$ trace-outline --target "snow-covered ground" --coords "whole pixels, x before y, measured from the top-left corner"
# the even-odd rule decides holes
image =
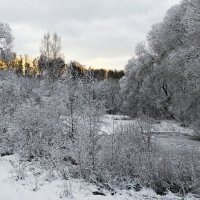
[[[152,137],[152,141],[153,141],[164,150],[184,150],[184,151],[189,149],[191,150],[200,151],[200,143],[199,141],[191,140],[191,136],[195,135],[194,134],[194,130],[193,130],[189,128],[180,127],[182,126],[178,123],[174,121],[167,120],[163,120],[158,123],[153,124],[153,129],[151,130],[155,133]],[[122,125],[131,124],[137,126],[137,119],[131,119],[126,116],[114,115],[106,115],[104,120],[104,124],[102,128],[102,132],[105,134],[112,134],[116,129]]]
[[[17,180],[15,171],[13,170],[12,163],[16,164],[16,160],[14,156],[6,156],[4,157],[0,157],[0,200],[56,200],[63,199],[86,200],[152,200],[150,199],[159,200],[181,200],[182,198],[170,193],[165,196],[160,196],[150,189],[143,189],[137,193],[134,189],[130,190],[116,190],[116,192],[113,196],[109,191],[104,190],[102,191],[105,196],[95,195],[92,192],[99,191],[96,185],[88,183],[83,180],[78,179],[64,180],[58,177],[54,180],[50,181],[46,178],[46,174],[37,170],[31,163],[27,164],[26,169],[26,176],[24,180]],[[192,129],[182,128],[179,124],[172,121],[162,121],[154,125],[154,131],[158,133],[153,136],[153,140],[159,145],[168,149],[172,149],[171,147],[182,149],[191,148],[200,149],[200,142],[191,140],[190,141],[189,136],[193,134]],[[104,125],[102,128],[102,132],[105,134],[113,134],[113,129],[116,130],[120,125],[129,124],[137,124],[137,120],[131,119],[125,116],[118,116],[106,115],[104,121]],[[193,200],[200,199],[189,195],[183,200]],[[67,191],[72,195],[65,196]]]
[[[65,180],[57,179],[53,181],[49,181],[45,180],[45,176],[41,174],[37,179],[32,175],[33,173],[30,169],[30,166],[26,169],[31,171],[27,171],[27,175],[25,180],[17,180],[10,161],[14,161],[13,156],[0,157],[0,200],[58,200],[63,199],[86,200],[152,200],[150,199],[159,200],[181,200],[182,198],[170,193],[165,196],[160,196],[156,194],[152,190],[148,189],[143,189],[139,192],[135,192],[134,190],[124,191],[118,189],[116,194],[112,195],[107,191],[104,190],[103,192],[105,196],[94,195],[93,192],[98,191],[97,187],[82,180],[77,180],[72,179],[70,182]],[[72,189],[69,190],[71,194],[67,197],[63,197],[63,192],[67,187]],[[199,199],[189,194],[184,200],[195,200]],[[36,191],[36,185],[37,184],[38,188]]]
[[[168,120],[163,120],[158,123],[153,124],[153,129],[152,131],[156,133],[164,133],[172,135],[193,135],[194,133],[193,129],[181,127],[177,122]],[[104,119],[104,125],[102,129],[103,132],[108,134],[112,134],[113,132],[113,125],[115,130],[121,125],[132,124],[137,126],[137,119],[130,119],[130,118],[126,116],[114,115],[106,115]]]

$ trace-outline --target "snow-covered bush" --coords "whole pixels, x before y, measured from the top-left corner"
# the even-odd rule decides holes
[[[20,155],[28,160],[35,158],[45,157],[49,156],[48,148],[53,145],[54,139],[59,130],[58,126],[55,123],[56,117],[57,119],[56,113],[50,110],[44,109],[38,105],[37,106],[29,105],[24,104],[23,106],[18,109],[15,113],[8,129],[9,134],[14,146],[14,151],[20,154]]]
[[[2,120],[0,124],[2,128],[1,131],[1,148],[4,155],[7,149],[11,152],[18,155],[25,161],[36,161],[40,163],[44,170],[48,170],[51,177],[53,177],[56,170],[63,175],[63,170],[67,165],[72,172],[72,176],[79,177],[83,177],[87,178],[97,170],[99,163],[100,142],[101,136],[99,134],[101,126],[104,109],[101,101],[97,99],[98,82],[88,76],[83,79],[75,79],[68,77],[52,82],[46,79],[40,80],[35,80],[35,78],[28,78],[18,77],[13,74],[6,73],[2,80],[7,85],[0,87],[6,96],[1,99]],[[12,77],[16,77],[16,83],[14,78]]]
[[[61,190],[60,197],[62,198],[66,198],[66,197],[70,198],[74,197],[72,195],[72,188],[71,179],[69,171],[67,167],[65,167],[64,170],[64,174],[66,179],[63,185],[62,192]]]
[[[20,94],[20,80],[14,72],[10,71],[0,71],[0,122],[0,154],[2,155],[11,154],[12,152],[12,145],[9,140],[8,129],[8,127],[10,123],[17,108],[22,104],[22,100]]]
[[[134,182],[138,183],[143,186],[152,187],[158,194],[163,194],[169,190],[176,193],[180,193],[184,195],[189,192],[194,192],[199,194],[200,172],[199,154],[189,150],[186,152],[165,152],[154,145],[149,145],[144,138],[145,133],[142,131],[140,126],[134,126],[129,124],[121,127],[115,131],[115,135],[104,136],[103,145],[104,152],[102,151],[100,174],[101,174],[100,179],[102,183],[114,185],[119,187],[123,187],[122,183],[124,182],[124,188],[128,185],[132,185],[134,188]]]
[[[11,160],[12,172],[13,174],[16,178],[16,180],[24,180],[27,174],[26,173],[26,165],[24,161],[23,163],[23,159],[22,161],[18,156],[16,158],[15,156],[12,162]]]

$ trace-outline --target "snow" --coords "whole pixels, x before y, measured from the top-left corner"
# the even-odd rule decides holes
[[[69,186],[69,181],[63,180],[59,178],[53,181],[49,181],[45,180],[45,176],[43,175],[39,176],[37,180],[38,185],[38,189],[34,191],[35,187],[35,182],[36,182],[30,167],[31,166],[27,167],[27,175],[25,180],[17,180],[12,168],[11,161],[15,162],[14,156],[6,156],[0,158],[0,199],[3,200],[57,200],[63,199],[86,200],[147,200],[151,199],[160,200],[181,200],[182,198],[177,196],[174,194],[170,193],[165,196],[160,196],[150,189],[143,189],[139,192],[135,192],[134,190],[115,190],[118,192],[113,196],[107,191],[103,189],[103,193],[107,196],[101,196],[93,195],[92,192],[97,191],[97,187],[95,185],[88,183],[83,180],[77,179],[73,179],[70,181],[71,189],[71,195],[67,197],[62,196],[64,187]],[[189,194],[184,200],[194,200],[199,199]]]
[[[165,120],[161,121],[159,122],[161,123],[155,124],[155,131],[157,132],[164,133],[168,132],[169,133],[175,133],[177,136],[177,134],[182,135],[192,135],[194,134],[194,130],[193,130],[189,128],[181,127],[177,122],[170,120]]]
[[[27,180],[23,180],[17,181],[13,173],[13,171],[12,167],[10,163],[10,159],[12,159],[12,157],[2,157],[4,158],[0,158],[0,173],[1,171],[0,178],[0,199],[3,200],[52,200],[50,199],[55,200],[59,199],[57,195],[58,188],[57,188],[55,184],[46,183],[42,188],[42,189],[35,192],[33,191],[34,187],[34,183],[31,176],[25,179]]]
[[[101,190],[106,196],[93,195],[93,192],[98,191],[97,186],[80,179],[62,180],[59,176],[54,180],[47,179],[47,172],[44,172],[31,163],[26,164],[26,175],[24,180],[17,180],[16,176],[16,172],[12,166],[17,164],[17,156],[6,156],[4,157],[0,157],[0,200],[58,200],[63,199],[86,200],[148,200],[152,199],[159,200],[181,200],[182,198],[175,195],[169,192],[166,196],[158,196],[153,190],[145,188],[138,192],[131,190],[116,190],[116,194],[112,196],[110,192],[106,190]],[[199,142],[190,140],[189,141],[188,136],[194,134],[191,129],[181,127],[179,124],[173,121],[165,121],[167,120],[154,124],[154,131],[160,133],[152,138],[161,146],[170,149],[173,145],[174,148],[181,147],[179,148],[193,146],[199,147]],[[107,134],[113,134],[113,129],[116,130],[120,125],[129,124],[137,124],[137,120],[128,118],[127,116],[111,115],[106,115],[103,121],[102,133]],[[194,200],[199,199],[189,194],[184,200]],[[67,192],[71,193],[67,196],[63,194]],[[172,132],[177,135],[173,136]]]
[[[101,132],[105,134],[112,134],[113,132],[113,128],[114,126],[114,130],[115,130],[122,125],[129,124],[136,124],[136,120],[133,120],[126,116],[116,115],[105,115],[103,120],[103,124],[102,127]]]
[[[182,127],[179,123],[172,120],[162,120],[158,122],[154,122],[152,130],[155,134],[152,137],[152,141],[154,141],[157,146],[161,147],[164,151],[169,151],[167,150],[174,151],[180,150],[182,151],[186,151],[189,149],[193,151],[200,151],[200,143],[199,141],[191,140],[191,136],[195,135],[194,134],[194,130],[189,128]],[[118,129],[118,127],[129,124],[136,126],[138,125],[137,120],[138,119],[132,119],[126,116],[114,115],[106,115],[103,121],[104,121],[104,125],[102,127],[102,133],[110,135],[111,134]]]
[[[153,126],[153,132],[166,134],[171,135],[189,135],[189,136],[194,134],[194,130],[193,130],[189,128],[181,127],[180,124],[174,121],[170,120],[162,120],[158,122],[160,123],[155,123]],[[112,134],[113,132],[113,124],[115,129],[115,130],[121,125],[132,124],[137,126],[137,119],[132,119],[126,116],[122,115],[105,115],[104,122],[104,126],[103,124],[102,131],[103,133]]]

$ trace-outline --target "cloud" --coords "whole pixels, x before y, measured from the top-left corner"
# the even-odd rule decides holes
[[[53,32],[57,32],[62,38],[62,45],[66,60],[76,60],[88,66],[104,67],[108,67],[121,69],[127,63],[128,59],[134,55],[134,48],[139,41],[144,40],[147,33],[153,24],[161,21],[167,10],[171,6],[180,2],[180,0],[167,0],[163,1],[159,0],[72,0],[34,0],[30,1],[24,0],[8,0],[6,1],[0,0],[0,6],[1,20],[10,24],[15,38],[15,46],[14,50],[18,53],[23,54],[28,54],[34,56],[39,55],[39,45],[43,34],[48,31]]]

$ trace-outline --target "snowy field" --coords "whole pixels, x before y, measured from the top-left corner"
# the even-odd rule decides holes
[[[103,190],[102,192],[106,195],[104,196],[94,195],[93,192],[99,191],[97,187],[91,184],[87,183],[82,180],[71,180],[69,181],[57,179],[51,181],[47,181],[44,174],[37,175],[37,177],[33,175],[34,173],[33,166],[28,166],[25,180],[16,180],[16,175],[13,170],[11,163],[11,161],[13,162],[16,160],[11,156],[0,157],[0,200],[59,200],[63,199],[86,200],[152,200],[150,199],[159,200],[181,200],[182,198],[170,193],[165,196],[160,196],[156,194],[156,193],[149,189],[143,189],[139,192],[132,190],[125,191],[120,190],[116,190],[116,194],[112,195],[110,192]],[[189,195],[183,199],[187,200],[195,200],[199,199],[191,195]],[[70,193],[68,197],[63,196],[64,191],[66,192],[67,187]]]

